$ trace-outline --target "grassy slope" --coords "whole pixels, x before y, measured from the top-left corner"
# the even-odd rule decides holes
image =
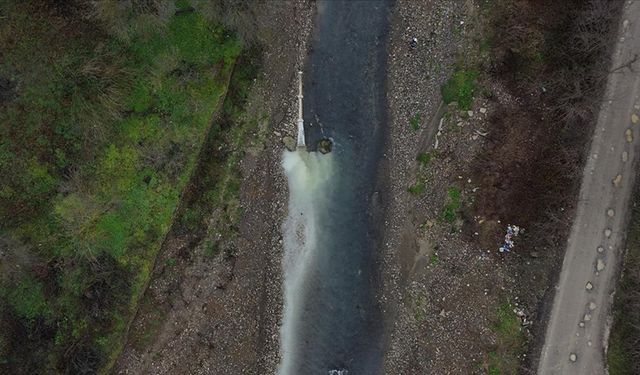
[[[105,365],[118,349],[121,334],[149,275],[151,263],[168,228],[181,193],[189,177],[213,113],[226,88],[226,83],[241,48],[238,42],[193,11],[173,13],[163,19],[133,10],[125,15],[126,32],[108,34],[97,22],[86,21],[37,2],[13,2],[0,4],[4,17],[0,30],[1,57],[0,76],[11,81],[10,92],[0,96],[9,100],[0,101],[0,237],[5,253],[0,266],[0,327],[6,334],[0,337],[0,368],[12,373],[90,370]],[[224,131],[215,125],[211,132]]]

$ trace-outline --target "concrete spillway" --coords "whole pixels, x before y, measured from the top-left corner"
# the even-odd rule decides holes
[[[299,85],[298,104],[298,108],[297,131],[297,148],[306,148],[305,139],[304,129],[303,110],[303,105],[302,76],[303,72],[301,70],[298,75],[299,77]]]

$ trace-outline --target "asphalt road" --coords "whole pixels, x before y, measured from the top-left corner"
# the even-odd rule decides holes
[[[582,182],[579,202],[560,275],[538,368],[538,374],[605,374],[606,360],[605,352],[611,318],[612,295],[615,287],[622,257],[628,214],[628,207],[634,183],[640,137],[640,124],[636,116],[640,116],[640,63],[635,63],[632,70],[627,68],[620,69],[610,74],[603,105],[600,112]],[[619,67],[630,61],[636,53],[640,53],[640,1],[632,1],[625,4],[622,17],[623,22],[613,56],[613,68]]]

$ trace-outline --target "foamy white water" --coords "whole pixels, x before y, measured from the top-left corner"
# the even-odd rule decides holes
[[[289,193],[288,210],[288,215],[282,227],[284,247],[283,267],[284,277],[284,304],[283,321],[280,334],[281,362],[279,370],[279,375],[294,375],[298,359],[299,338],[296,334],[299,330],[305,292],[305,275],[309,266],[313,264],[319,239],[318,220],[318,214],[326,205],[331,187],[330,182],[333,172],[333,154],[310,153],[302,150],[293,152],[285,151],[282,160],[282,165],[288,180]]]

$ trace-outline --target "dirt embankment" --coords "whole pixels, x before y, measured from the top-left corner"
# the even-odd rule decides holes
[[[442,373],[531,372],[535,364],[528,360],[531,354],[526,344],[542,332],[545,302],[563,253],[576,200],[581,167],[602,92],[602,73],[607,64],[611,22],[617,11],[606,7],[607,2],[540,2],[506,0],[492,6],[493,2],[398,2],[393,21],[389,71],[390,139],[387,149],[391,193],[384,265],[385,292],[382,298],[390,317],[390,334],[385,373]],[[475,82],[462,82],[460,103],[444,106],[442,123],[434,116],[440,96],[440,86],[453,72],[455,80]],[[510,254],[497,253],[508,224],[522,225],[526,230]],[[522,327],[513,309],[520,310],[534,325]],[[468,89],[475,95],[472,105],[465,109],[462,94]],[[418,37],[418,47],[412,50],[408,45],[412,37]]]
[[[240,35],[258,39],[261,49],[261,74],[250,89],[243,120],[256,123],[254,131],[246,137],[246,150],[239,164],[241,179],[238,202],[228,204],[238,206],[240,220],[229,229],[228,206],[215,209],[207,221],[204,238],[174,230],[164,246],[153,273],[153,278],[131,330],[127,344],[116,365],[115,373],[128,374],[220,373],[231,374],[263,374],[274,373],[279,362],[278,333],[282,305],[281,288],[281,240],[280,227],[286,206],[286,184],[280,166],[282,148],[280,140],[283,135],[295,135],[296,73],[300,68],[306,52],[306,42],[310,28],[313,6],[304,0],[255,4],[247,7],[224,4],[211,11],[226,11],[229,18],[233,16]],[[235,233],[232,241],[217,241],[231,232]],[[219,249],[212,248],[215,244],[222,245]]]

